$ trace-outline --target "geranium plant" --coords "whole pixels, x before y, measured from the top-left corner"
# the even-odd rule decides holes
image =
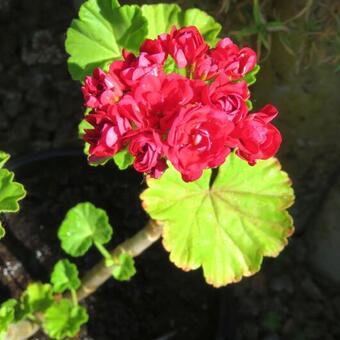
[[[105,245],[112,238],[112,228],[104,211],[87,202],[79,204],[70,210],[61,225],[58,234],[63,250],[71,256],[82,256],[94,245],[103,256],[104,260],[80,280],[76,266],[67,260],[60,260],[55,266],[49,284],[32,283],[18,301],[12,300],[2,305],[0,312],[7,321],[0,321],[0,329],[9,339],[17,339],[26,328],[25,336],[32,334],[41,326],[51,338],[61,339],[67,336],[74,336],[88,317],[84,308],[78,302],[93,292],[111,275],[118,280],[128,280],[136,273],[133,258],[161,237],[173,263],[186,271],[201,268],[207,283],[220,287],[256,273],[260,268],[264,256],[277,256],[284,247],[293,231],[292,219],[286,209],[292,204],[294,197],[289,178],[274,157],[281,143],[281,134],[272,122],[279,112],[271,103],[253,111],[249,86],[254,83],[259,69],[256,54],[251,48],[238,46],[227,37],[219,37],[221,26],[205,13],[197,9],[182,10],[174,4],[120,6],[116,0],[88,0],[81,6],[78,19],[73,21],[67,33],[66,50],[70,56],[68,61],[69,69],[73,79],[81,81],[86,115],[78,128],[85,143],[84,150],[91,165],[103,165],[112,160],[122,171],[130,166],[145,175],[147,188],[141,195],[142,205],[151,218],[146,227],[112,251],[107,250]]]

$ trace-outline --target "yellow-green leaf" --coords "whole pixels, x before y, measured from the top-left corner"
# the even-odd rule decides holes
[[[294,196],[290,181],[286,173],[281,170],[279,162],[274,158],[264,161],[259,161],[257,165],[252,167],[232,153],[223,166],[219,167],[219,172],[212,186],[208,187],[212,171],[207,169],[198,181],[187,183],[183,182],[179,173],[171,168],[158,180],[148,179],[149,188],[142,193],[143,206],[153,219],[161,221],[164,225],[163,244],[170,253],[170,260],[183,270],[190,270],[202,267],[207,282],[217,287],[241,280],[242,276],[250,276],[259,270],[264,256],[277,256],[287,243],[287,239],[293,232],[292,218],[286,210],[293,202]]]

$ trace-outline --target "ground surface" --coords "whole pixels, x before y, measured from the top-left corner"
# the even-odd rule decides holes
[[[296,73],[295,62],[296,56],[289,56],[274,37],[270,56],[262,65],[262,70],[254,90],[255,108],[259,108],[268,102],[274,103],[281,110],[277,124],[285,137],[279,156],[284,168],[291,174],[298,199],[292,210],[296,223],[296,232],[287,248],[278,259],[266,260],[262,272],[236,285],[215,291],[203,283],[200,272],[183,273],[170,264],[161,245],[156,245],[137,260],[138,274],[130,284],[120,284],[111,281],[86,302],[92,318],[81,338],[98,340],[115,339],[214,339],[218,333],[221,339],[259,339],[263,340],[292,339],[340,339],[340,289],[332,280],[313,266],[315,240],[315,220],[320,219],[321,206],[327,203],[329,191],[339,172],[340,160],[340,117],[339,74],[334,73],[334,65],[314,66]],[[72,2],[67,0],[43,1],[0,0],[0,39],[1,43],[0,72],[0,146],[16,159],[28,154],[55,149],[81,148],[81,144],[77,139],[77,127],[82,111],[79,84],[72,82],[67,72],[63,43],[66,29],[75,13]],[[49,269],[62,254],[57,243],[55,231],[68,208],[80,200],[90,200],[99,206],[108,209],[112,225],[117,227],[114,243],[130,235],[142,225],[146,218],[139,207],[138,194],[143,188],[142,179],[132,172],[119,173],[111,167],[107,169],[88,169],[79,157],[71,157],[66,161],[44,162],[18,169],[17,177],[28,187],[29,196],[23,203],[22,213],[7,220],[12,231],[0,247],[1,271],[1,299],[5,299],[11,290],[15,292],[31,278],[43,280],[48,278]],[[282,15],[288,17],[297,12],[303,2],[273,1]],[[84,272],[99,258],[92,252],[80,265]],[[233,21],[233,13],[218,15],[226,31]],[[218,2],[203,1],[198,4],[216,14],[218,10]],[[301,45],[301,41],[297,38],[294,47]],[[17,250],[13,253],[7,251],[11,246]]]

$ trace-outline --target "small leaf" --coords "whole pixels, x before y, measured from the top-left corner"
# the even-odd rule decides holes
[[[1,220],[0,223],[0,239],[4,237],[5,235],[5,230],[2,225]]]
[[[115,163],[118,167],[120,170],[124,170],[128,168],[129,166],[133,164],[134,160],[134,158],[129,152],[127,149],[124,149],[116,154],[113,158]]]
[[[265,25],[266,29],[267,30],[271,32],[276,32],[283,31],[288,32],[289,30],[289,29],[283,22],[277,21],[271,21],[273,22],[269,22]]]
[[[88,315],[84,307],[78,306],[74,306],[68,299],[62,299],[58,301],[53,303],[46,311],[44,315],[43,324],[43,328],[46,333],[53,339],[63,339],[67,337],[74,337],[80,330],[81,325],[82,325],[88,321]]]
[[[95,242],[102,244],[109,242],[112,236],[112,228],[109,222],[107,214],[103,209],[97,208],[92,204],[88,202],[80,203],[68,211],[68,212],[58,231],[58,236],[61,241],[61,246],[65,252],[75,257],[84,255],[93,244]]]
[[[250,276],[259,270],[264,256],[277,256],[287,243],[287,239],[293,232],[292,219],[286,210],[292,204],[294,197],[290,181],[286,173],[281,171],[278,161],[274,158],[264,161],[259,161],[255,166],[251,166],[232,153],[220,168],[217,177],[210,188],[211,170],[206,170],[200,179],[194,182],[188,183],[183,182],[179,173],[172,168],[168,169],[159,180],[148,179],[147,183],[149,187],[141,196],[144,207],[152,218],[160,221],[164,224],[163,237],[163,245],[170,253],[170,260],[183,270],[190,270],[202,267],[207,282],[217,287],[241,280],[242,276]]]
[[[253,108],[253,105],[251,101],[252,100],[247,100],[246,103],[248,109],[250,112]]]
[[[169,33],[169,32],[174,24],[179,28],[185,26],[196,26],[199,30],[208,44],[215,45],[218,35],[221,30],[221,25],[214,20],[215,19],[203,11],[196,9],[189,9],[183,12],[177,4],[154,4],[152,5],[143,5],[142,10],[143,16],[147,19],[148,29],[148,38],[153,39],[157,38],[158,35],[164,33]]]
[[[163,68],[165,73],[168,74],[173,73],[177,73],[178,71],[178,69],[175,60],[170,56],[168,56],[166,60]]]
[[[4,164],[9,160],[10,156],[10,155],[2,151],[0,151],[0,169],[3,168]]]
[[[248,84],[249,85],[251,85],[255,83],[256,81],[256,75],[260,70],[260,66],[257,64],[253,69],[253,70],[246,74],[243,78]]]
[[[253,7],[253,14],[254,20],[257,26],[261,26],[266,23],[266,21],[262,14],[261,9],[259,4],[259,0],[254,0]]]
[[[127,253],[121,253],[119,256],[118,263],[115,264],[112,271],[112,274],[115,279],[121,281],[127,281],[131,279],[131,277],[135,275],[136,271],[133,257]]]
[[[6,339],[6,335],[8,328],[12,322],[13,323],[15,320],[15,308],[18,302],[14,299],[9,299],[1,304],[0,309],[0,340],[4,340]]]
[[[53,302],[52,292],[52,288],[50,284],[43,284],[39,282],[29,284],[27,288],[22,295],[20,301],[20,306],[18,311],[19,319],[21,319],[29,314],[33,314],[37,312],[44,312]]]
[[[82,119],[78,126],[78,135],[80,139],[82,139],[85,133],[85,129],[93,129],[93,127],[87,120],[83,119]]]
[[[6,169],[0,169],[0,212],[16,212],[19,210],[19,206],[18,201],[24,198],[26,194],[26,192],[22,184],[13,181],[14,177],[14,173],[9,171]]]
[[[81,283],[78,276],[78,271],[77,266],[66,259],[58,261],[54,267],[54,269],[51,275],[51,282],[53,286],[53,291],[57,293],[62,293],[66,290],[75,290],[79,288]]]
[[[113,0],[88,0],[80,7],[79,18],[73,20],[70,27],[67,32],[67,36],[65,44],[66,51],[70,56],[68,60],[69,71],[74,80],[83,80],[85,76],[91,73],[95,67],[100,67],[105,68],[109,63],[115,59],[120,59],[122,46],[133,51],[138,51],[140,45],[145,38],[147,33],[146,20],[142,15],[140,8],[135,5],[127,5],[120,7],[117,1]]]

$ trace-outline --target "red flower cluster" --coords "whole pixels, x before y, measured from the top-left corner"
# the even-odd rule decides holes
[[[180,173],[185,181],[193,181],[201,177],[203,169],[216,167],[223,164],[231,149],[235,149],[238,156],[246,160],[252,165],[259,159],[266,159],[276,154],[281,142],[280,132],[269,122],[277,115],[277,110],[271,105],[266,106],[258,112],[250,114],[247,105],[250,95],[247,84],[243,77],[255,68],[256,62],[256,53],[250,48],[240,48],[228,38],[220,40],[215,48],[209,48],[196,27],[186,27],[179,29],[173,28],[170,34],[163,34],[154,40],[148,39],[141,45],[139,57],[124,50],[122,60],[112,62],[107,73],[96,67],[92,76],[87,76],[82,89],[86,107],[93,109],[85,118],[94,128],[85,130],[84,140],[90,144],[89,161],[96,162],[109,158],[125,148],[134,156],[134,169],[157,178],[167,169],[167,158]],[[169,57],[174,60],[178,72],[166,73]]]

